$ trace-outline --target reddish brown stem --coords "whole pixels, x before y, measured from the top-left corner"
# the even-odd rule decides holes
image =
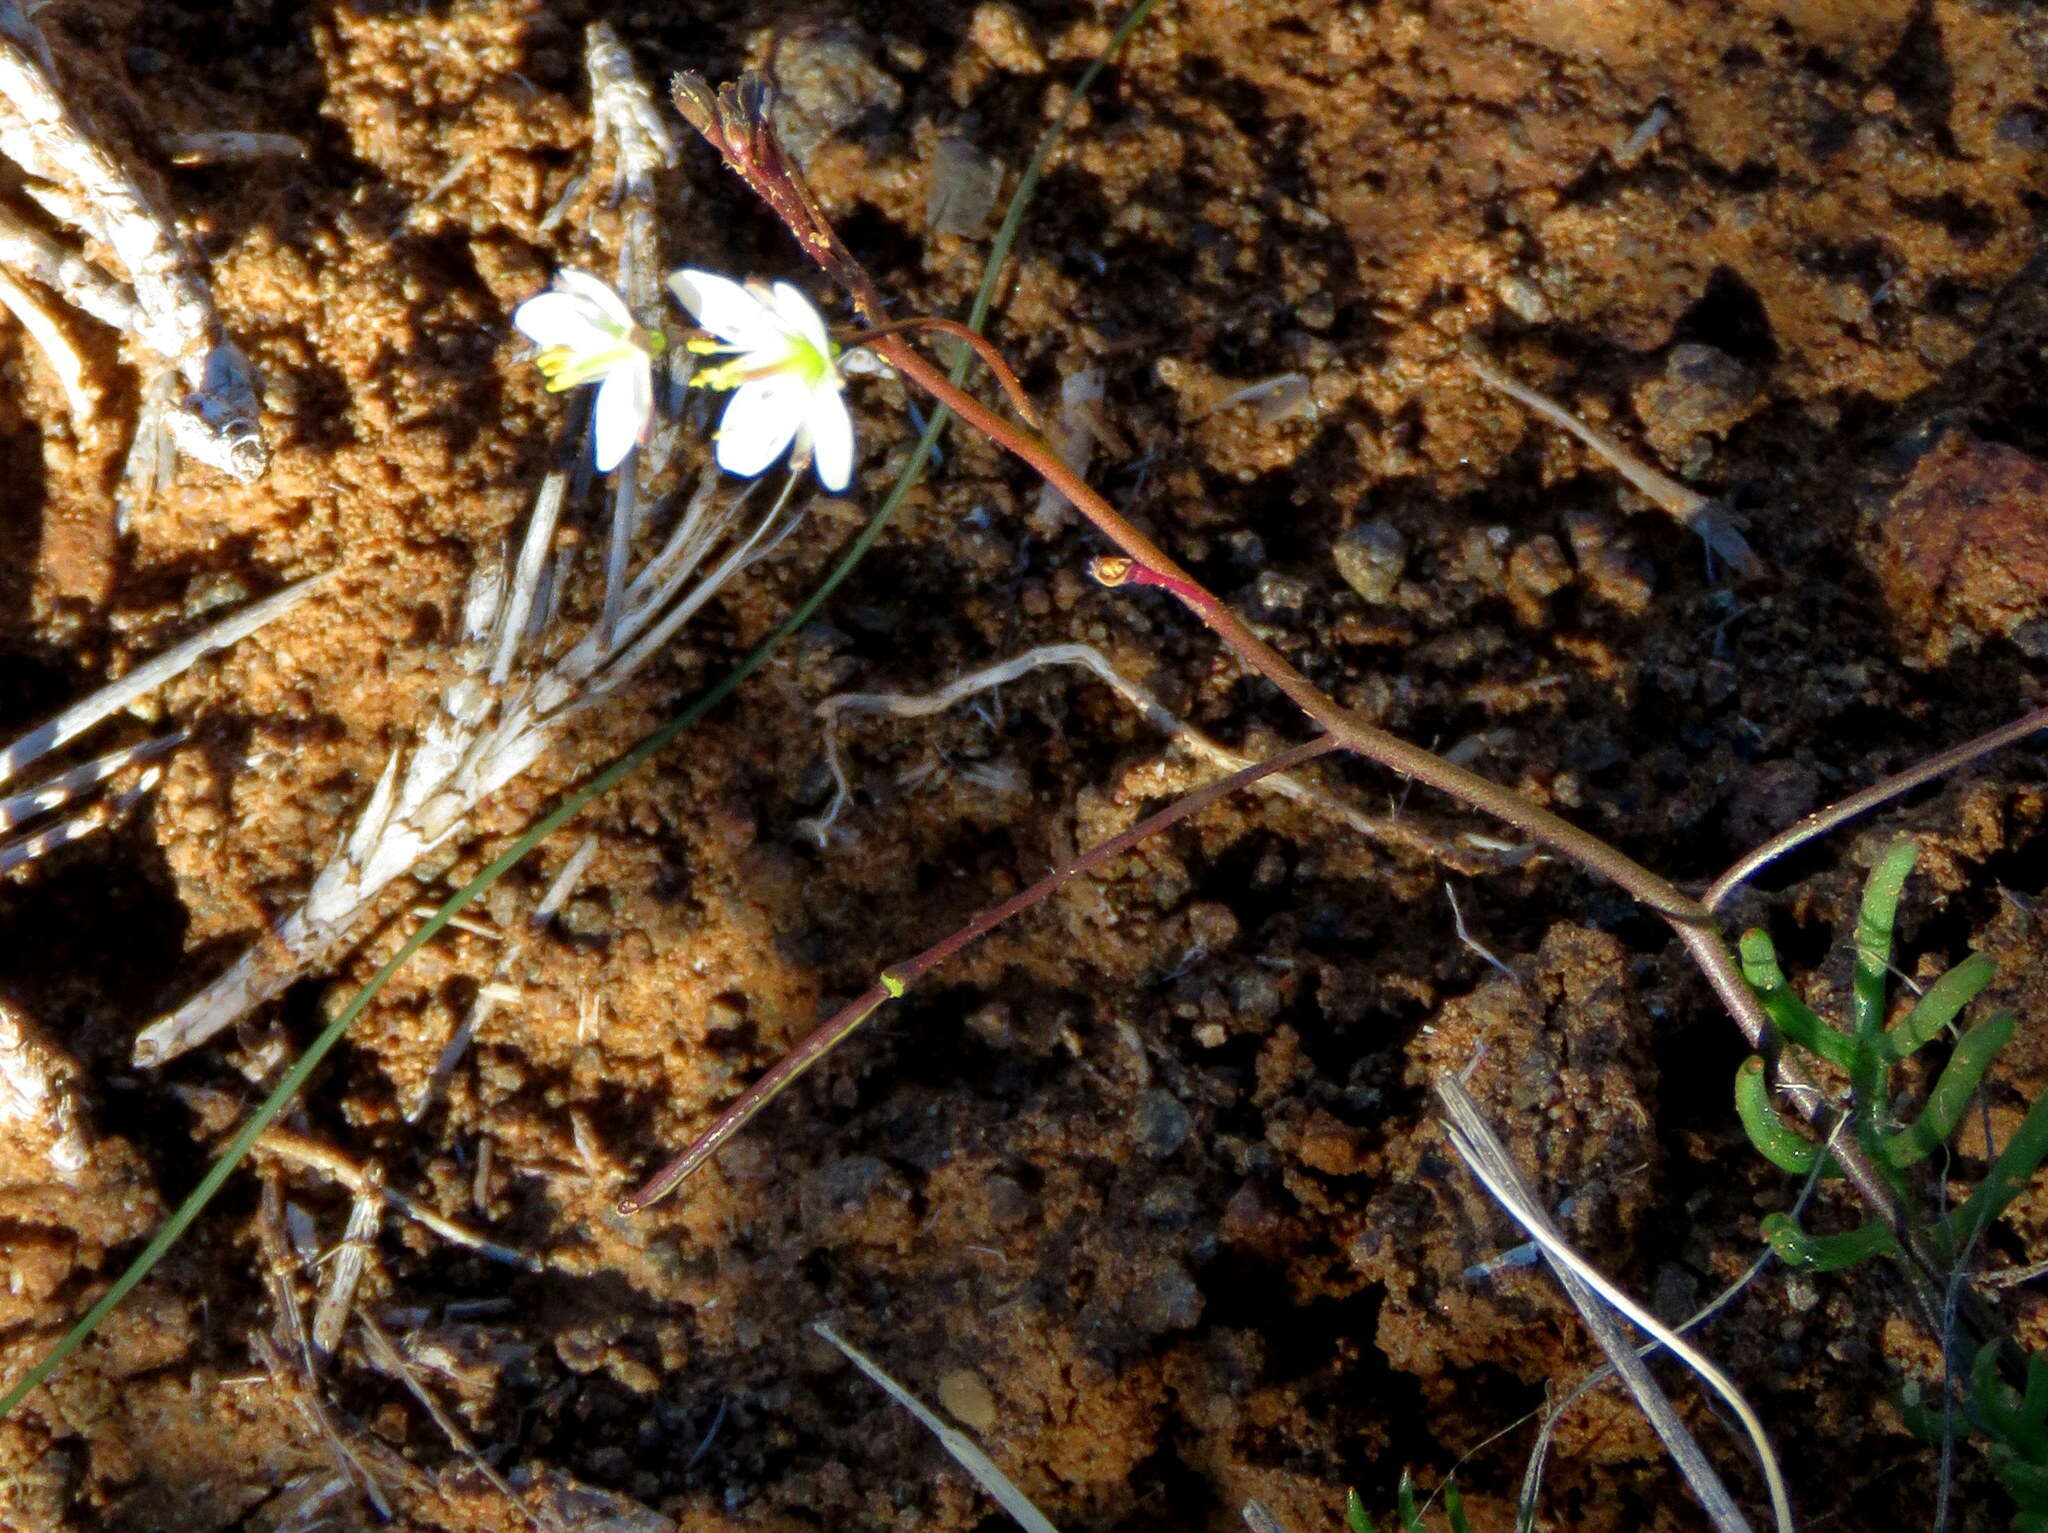
[[[845,349],[872,348],[876,340],[920,329],[940,331],[966,343],[998,379],[1012,407],[1033,431],[1043,433],[1044,425],[1021,382],[986,337],[963,323],[940,316],[918,316],[875,327],[848,338],[843,344]]]
[[[1060,887],[1236,791],[1270,775],[1286,771],[1337,748],[1339,741],[1326,734],[1201,788],[1085,852],[1022,891],[986,911],[918,955],[885,969],[875,984],[828,1019],[741,1096],[679,1156],[616,1207],[628,1216],[667,1196],[782,1091],[852,1035],[878,1009],[969,944],[1048,897]]]

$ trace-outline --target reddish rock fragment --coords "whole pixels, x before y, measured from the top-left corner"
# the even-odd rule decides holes
[[[1942,664],[1955,648],[1986,638],[2009,637],[2048,610],[2048,466],[2013,448],[1953,430],[1921,460],[1881,515],[1877,571],[1888,603],[1909,641],[1919,643],[1918,664]]]

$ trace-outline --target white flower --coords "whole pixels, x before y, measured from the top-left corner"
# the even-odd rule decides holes
[[[549,392],[560,392],[592,381],[599,384],[594,413],[595,465],[599,472],[612,471],[642,437],[653,410],[651,358],[665,348],[665,337],[639,326],[622,300],[603,281],[575,269],[563,269],[555,275],[555,290],[522,302],[512,315],[515,326],[542,349],[534,360],[545,376]]]
[[[798,289],[786,282],[748,286],[706,271],[684,268],[669,275],[671,291],[699,325],[718,339],[691,341],[690,350],[731,358],[693,376],[692,385],[734,391],[715,438],[717,463],[728,472],[749,477],[760,474],[790,448],[798,471],[814,459],[819,482],[829,491],[843,490],[850,480],[854,455],[852,422],[843,397],[838,352],[818,311]]]

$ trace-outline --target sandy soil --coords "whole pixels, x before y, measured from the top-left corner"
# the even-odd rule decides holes
[[[857,801],[823,849],[801,831],[829,788],[812,705],[842,688],[925,690],[1034,644],[1085,639],[1206,731],[1263,745],[1296,725],[1162,597],[1093,587],[1094,537],[986,444],[959,437],[854,581],[760,678],[487,899],[484,931],[440,940],[399,976],[317,1080],[292,1126],[538,1261],[520,1275],[393,1219],[375,1238],[361,1295],[460,1427],[530,1496],[594,1527],[780,1528],[983,1525],[993,1512],[946,1458],[807,1329],[823,1317],[972,1429],[1061,1528],[1225,1528],[1255,1494],[1295,1533],[1336,1529],[1347,1484],[1384,1509],[1404,1465],[1427,1485],[1595,1361],[1570,1309],[1539,1270],[1463,1275],[1516,1239],[1457,1168],[1428,1112],[1428,1079],[1484,1053],[1472,1088],[1586,1251],[1674,1312],[1739,1273],[1789,1189],[1743,1142],[1730,1106],[1741,1043],[1660,925],[1578,871],[1540,859],[1474,876],[1271,798],[1231,803],[1068,892],[948,968],[781,1103],[678,1200],[630,1221],[610,1205],[841,996],[1197,776],[1094,680],[1041,671],[981,709],[849,728]],[[1166,1],[1080,117],[1027,224],[993,331],[1042,401],[1089,365],[1108,379],[1095,480],[1331,693],[1514,784],[1676,878],[1703,879],[1806,810],[2031,706],[2048,656],[2048,300],[2036,254],[2048,177],[2048,23],[1999,0]],[[591,6],[560,0],[214,6],[66,0],[41,14],[78,98],[188,215],[225,315],[263,374],[277,462],[250,488],[189,466],[120,540],[109,507],[137,387],[109,337],[78,321],[105,413],[85,432],[21,331],[1,326],[0,728],[11,734],[247,595],[335,569],[316,601],[173,687],[160,710],[196,732],[140,814],[0,890],[4,995],[74,1062],[94,1159],[74,1186],[23,1144],[0,1167],[0,1371],[12,1379],[79,1312],[203,1168],[255,1087],[403,938],[411,890],[333,975],[160,1074],[129,1067],[131,1038],[292,906],[437,688],[461,583],[523,520],[559,417],[507,320],[559,263],[600,260],[617,230],[595,182],[543,228],[589,149],[581,26],[607,15],[651,73],[778,68],[826,205],[905,310],[961,313],[978,278],[986,231],[932,232],[930,173],[961,139],[1015,170],[1116,16],[1094,3]],[[263,1160],[54,1383],[0,1429],[0,1521],[31,1529],[299,1527],[334,1458],[255,1340],[285,1345],[263,1239],[266,1178],[324,1247],[341,1239],[349,1198],[313,1172]],[[1736,909],[1839,991],[1829,953],[1875,850],[1899,827],[1930,840],[1905,927],[1909,967],[1993,950],[2024,1025],[1991,1094],[1997,1124],[2048,1083],[2041,1010],[2044,764],[2022,749],[1777,868]],[[1809,1526],[1924,1523],[1936,1474],[1894,1404],[1934,1356],[1887,1272],[1765,1278],[1704,1336],[1774,1425]],[[653,670],[496,801],[428,888],[466,879],[534,814],[693,695],[809,589],[888,485],[914,433],[893,384],[855,384],[864,470]],[[352,1336],[322,1390],[409,1527],[509,1529],[520,1519]],[[1768,569],[1737,584],[1578,445],[1487,390],[1457,360],[1461,336],[1734,507]],[[1572,1418],[1549,1475],[1545,1525],[1587,1530],[1697,1525],[1641,1419],[1600,1397]],[[694,143],[663,195],[673,258],[817,283],[786,239]],[[516,990],[424,1123],[402,1118],[454,1023],[583,831],[599,850],[562,922],[503,977]],[[170,170],[143,138],[152,126],[297,134],[307,161]],[[1348,766],[1330,788],[1446,841],[1494,828]],[[1460,1471],[1476,1527],[1507,1527],[1527,1426]],[[1983,1263],[2048,1257],[2048,1190],[2018,1202]],[[1964,1527],[2003,1526],[1996,1486],[1963,1455]],[[1510,980],[1455,937],[1446,878]],[[1997,1301],[2035,1346],[2048,1320],[2024,1286]],[[1229,396],[1295,372],[1291,411]],[[1744,1497],[1760,1489],[1696,1402]],[[345,1494],[330,1526],[373,1521]]]

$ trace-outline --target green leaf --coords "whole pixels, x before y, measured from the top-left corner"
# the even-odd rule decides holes
[[[1470,1527],[1463,1507],[1462,1498],[1454,1479],[1446,1481],[1443,1487],[1443,1496],[1447,1517],[1452,1533],[1470,1533]]]
[[[1883,1137],[1878,1143],[1883,1158],[1895,1171],[1918,1162],[1950,1139],[1995,1056],[2013,1036],[2016,1025],[2010,1013],[1999,1013],[1970,1029],[1957,1044],[1916,1121],[1901,1132]]]
[[[1967,1004],[1976,997],[1995,976],[1996,967],[1992,960],[1980,953],[1949,970],[1932,984],[1906,1016],[1882,1037],[1882,1049],[1892,1061],[1905,1059],[1947,1027]]]
[[[1347,1489],[1345,1516],[1349,1533],[1376,1533],[1371,1520],[1361,1497],[1355,1489]]]
[[[1951,1252],[1962,1250],[1998,1217],[2005,1207],[2027,1187],[2048,1151],[2048,1094],[2033,1103],[2021,1125],[1995,1160],[1990,1172],[1965,1203],[1940,1223],[1938,1230]]]
[[[1855,1230],[1832,1235],[1812,1235],[1803,1230],[1794,1219],[1784,1213],[1773,1213],[1762,1221],[1762,1234],[1787,1265],[1804,1270],[1825,1272],[1841,1270],[1897,1249],[1891,1228],[1874,1219]]]
[[[1874,1038],[1883,1026],[1897,908],[1903,887],[1918,857],[1918,843],[1909,837],[1895,841],[1875,867],[1865,887],[1854,938],[1857,956],[1853,1001],[1855,1033],[1862,1038]]]
[[[1753,1146],[1773,1165],[1795,1175],[1808,1175],[1824,1151],[1800,1134],[1781,1116],[1768,1085],[1766,1060],[1753,1054],[1739,1067],[1736,1079],[1735,1096],[1739,1118]],[[1830,1156],[1826,1176],[1842,1174]]]
[[[1404,1468],[1397,1487],[1397,1510],[1405,1533],[1423,1533],[1424,1527],[1415,1499],[1412,1474]]]
[[[1847,1071],[1857,1062],[1855,1041],[1823,1022],[1790,988],[1767,934],[1754,928],[1741,937],[1739,949],[1744,976],[1780,1034],[1789,1041]]]

